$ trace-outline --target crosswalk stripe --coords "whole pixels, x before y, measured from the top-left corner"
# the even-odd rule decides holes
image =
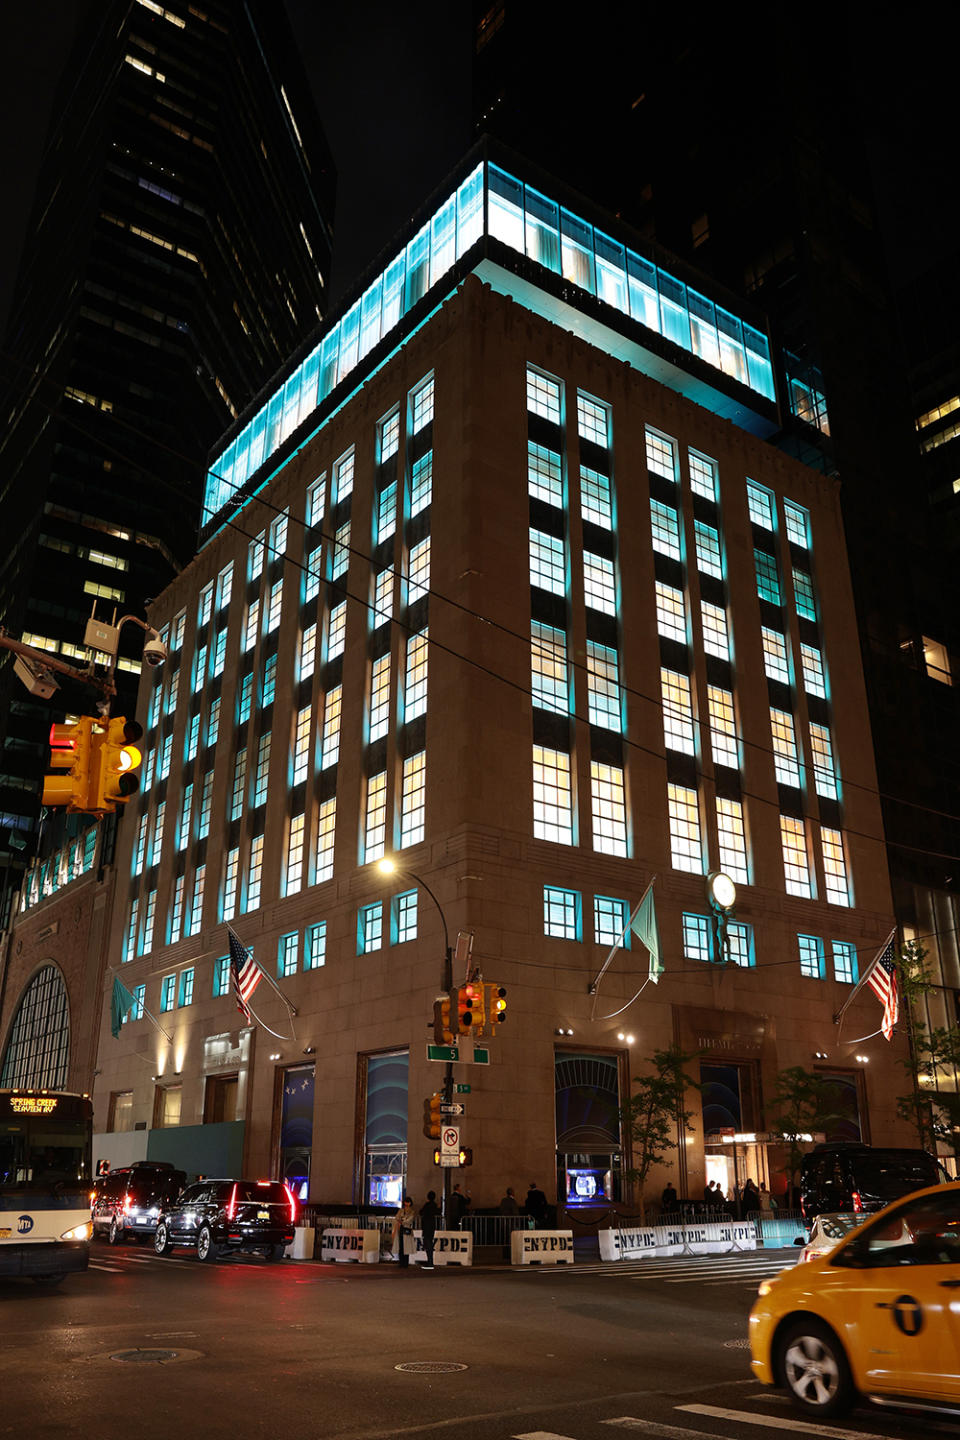
[[[514,1436],[512,1440],[572,1440],[572,1437],[566,1436],[562,1436],[553,1432],[535,1431],[537,1432],[527,1432]]]
[[[689,1404],[675,1407],[679,1411],[724,1420],[734,1421],[739,1425],[745,1424],[792,1431],[816,1436],[823,1440],[884,1440],[881,1436],[868,1432],[851,1430],[779,1416],[761,1415],[714,1406],[699,1404]]]
[[[649,1432],[657,1440],[728,1440],[716,1432],[705,1432],[690,1428],[671,1425],[662,1422],[628,1417],[620,1417],[616,1419],[603,1420],[601,1424]]]
[[[121,1266],[109,1265],[91,1262],[88,1266],[88,1269],[115,1273],[121,1273]]]

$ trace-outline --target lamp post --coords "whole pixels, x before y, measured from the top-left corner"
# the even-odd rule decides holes
[[[405,874],[415,881],[430,897],[440,917],[444,943],[444,954],[441,966],[441,989],[444,994],[449,994],[452,986],[452,953],[449,940],[449,933],[444,911],[432,889],[418,874],[408,867],[399,865],[391,859],[384,858],[377,862],[377,868],[383,875]],[[444,1166],[442,1177],[442,1224],[446,1224],[449,1208],[451,1186],[449,1166]],[[445,1066],[443,1085],[443,1101],[449,1104],[453,1098],[453,1063],[449,1060]]]

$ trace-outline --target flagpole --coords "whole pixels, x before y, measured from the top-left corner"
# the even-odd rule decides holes
[[[869,978],[879,961],[895,938],[896,932],[895,925],[888,936],[883,942],[870,964],[864,972],[857,984],[848,996],[840,1010],[833,1015],[834,1024],[840,1025],[844,1014]]]
[[[151,1021],[155,1027],[164,1037],[171,1046],[173,1045],[173,1038],[163,1027],[152,1013],[143,1005],[143,1012]]]
[[[593,995],[595,1002],[600,981],[614,958],[634,920],[644,903],[657,877],[655,874],[650,880],[639,902],[628,915],[626,922],[600,970],[594,980],[588,986],[588,994]]]
[[[266,979],[286,1007],[289,1013],[295,1017],[298,1013],[297,1007],[289,1000],[276,982],[266,969],[258,962],[249,949],[240,939],[231,925],[227,924],[228,934],[233,935],[239,945],[253,963],[262,978]]]

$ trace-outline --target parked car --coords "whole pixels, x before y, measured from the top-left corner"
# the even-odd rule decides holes
[[[911,1192],[938,1183],[947,1178],[935,1157],[920,1149],[899,1149],[875,1147],[861,1144],[828,1144],[817,1146],[803,1159],[800,1178],[801,1210],[808,1225],[818,1214],[845,1212],[864,1214],[877,1211],[896,1199]]]
[[[220,1179],[200,1181],[188,1187],[175,1203],[164,1208],[158,1219],[154,1240],[156,1254],[167,1255],[174,1246],[194,1247],[200,1261],[214,1261],[222,1254],[238,1251],[259,1252],[272,1262],[282,1259],[286,1246],[293,1242],[297,1202],[285,1183],[278,1181],[266,1181]]]
[[[954,1182],[918,1191],[865,1218],[846,1240],[811,1262],[791,1267],[762,1283],[750,1315],[749,1330],[753,1373],[762,1384],[786,1387],[796,1407],[821,1419],[846,1413],[862,1394],[893,1407],[942,1410],[960,1414],[960,1387],[956,1303],[949,1298],[960,1289],[960,1183]]]
[[[120,1244],[135,1238],[141,1241],[154,1236],[159,1212],[174,1202],[185,1184],[185,1173],[166,1162],[139,1161],[96,1178],[91,1193],[91,1217],[94,1236],[106,1237],[111,1244]]]
[[[824,1213],[815,1217],[809,1235],[798,1257],[798,1264],[816,1259],[828,1252],[852,1230],[862,1223],[865,1216],[849,1212],[840,1213]],[[802,1237],[795,1243],[801,1244]]]

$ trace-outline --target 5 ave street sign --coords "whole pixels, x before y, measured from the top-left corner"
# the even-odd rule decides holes
[[[427,1061],[454,1062],[459,1060],[459,1048],[455,1045],[445,1045],[427,1044]]]

